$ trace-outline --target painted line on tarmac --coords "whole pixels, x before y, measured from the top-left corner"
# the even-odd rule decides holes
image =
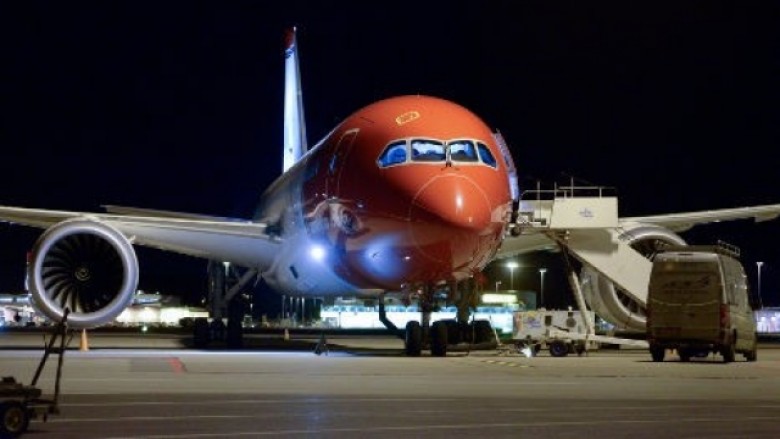
[[[272,405],[284,404],[305,405],[326,403],[330,404],[362,402],[438,402],[457,401],[457,398],[405,398],[401,397],[395,398],[331,398],[333,399],[316,397],[317,398],[309,398],[292,400],[290,399],[251,399],[192,401],[139,401],[117,402],[73,403],[59,404],[60,407],[116,407],[139,406],[179,406],[226,405],[237,404],[241,405],[248,404],[274,404]]]
[[[234,356],[261,357],[265,356],[296,357],[319,357],[312,351],[199,351],[168,349],[164,350],[154,349],[105,349],[97,348],[86,352],[74,350],[67,350],[66,355],[67,359],[104,358],[116,358],[141,357],[154,358],[158,357],[213,356],[225,357]],[[40,358],[44,350],[6,350],[0,349],[3,353],[3,359],[10,358]],[[324,357],[352,357],[357,356],[346,352],[337,352],[331,351]]]
[[[511,362],[498,360],[482,360],[483,363],[488,363],[486,364],[505,366],[509,367],[526,368],[530,368],[530,365],[523,364],[515,362]]]
[[[314,429],[297,429],[270,431],[257,431],[200,433],[129,436],[121,436],[109,437],[105,439],[165,439],[188,438],[226,437],[259,436],[320,435],[338,433],[359,433],[364,434],[388,432],[424,432],[428,433],[432,430],[444,431],[449,430],[504,429],[509,428],[521,430],[536,427],[551,427],[557,430],[561,427],[569,426],[573,427],[623,424],[628,425],[668,424],[669,420],[665,418],[652,420],[623,420],[615,419],[575,421],[566,421],[556,420],[536,422],[528,422],[465,424],[448,424],[409,426],[361,427]],[[736,421],[765,421],[776,422],[776,416],[755,416],[753,417],[723,418],[724,417],[689,418],[675,419],[675,423],[732,423]]]

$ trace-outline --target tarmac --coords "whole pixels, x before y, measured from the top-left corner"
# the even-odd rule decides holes
[[[379,437],[403,436],[426,438],[477,437],[505,438],[530,437],[656,438],[660,435],[678,438],[725,437],[780,438],[780,350],[775,343],[761,343],[758,362],[739,361],[725,365],[717,355],[682,363],[672,354],[663,363],[654,363],[645,349],[601,349],[584,355],[555,358],[542,351],[538,357],[526,357],[510,346],[490,350],[454,352],[446,357],[404,357],[402,340],[390,336],[326,334],[327,350],[316,353],[322,334],[290,334],[289,340],[278,334],[250,335],[243,349],[228,349],[217,344],[204,350],[189,349],[186,335],[156,334],[108,334],[96,332],[89,335],[89,350],[80,350],[76,335],[64,357],[61,412],[45,422],[34,420],[27,435],[33,438],[112,438]],[[43,334],[0,332],[0,373],[28,383],[41,357]],[[46,394],[53,388],[55,362],[49,361],[39,384]]]

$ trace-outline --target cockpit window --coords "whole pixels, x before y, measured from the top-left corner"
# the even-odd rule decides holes
[[[415,139],[411,143],[411,152],[413,161],[435,162],[444,161],[445,159],[445,150],[444,143],[439,141]]]
[[[406,141],[402,140],[389,144],[378,160],[381,167],[386,167],[406,162],[407,156]]]
[[[494,168],[498,167],[497,166],[497,162],[493,155],[487,146],[481,143],[478,143],[477,146],[481,160],[486,164]]]
[[[464,164],[484,165],[494,168],[498,168],[498,162],[489,148],[486,144],[475,139],[459,139],[446,141],[433,139],[416,138],[412,139],[398,139],[389,143],[378,158],[377,163],[380,168],[384,168],[402,165],[409,165],[415,163],[428,163],[435,164],[445,162],[449,164],[459,163]]]
[[[458,140],[454,141],[448,142],[448,146],[450,151],[450,159],[455,162],[477,162],[478,160],[477,153],[473,142],[468,140]]]

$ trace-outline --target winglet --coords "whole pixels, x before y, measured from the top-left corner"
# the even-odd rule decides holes
[[[285,33],[285,44],[284,48],[285,64],[284,115],[284,137],[283,172],[289,170],[308,150],[306,135],[298,55],[296,37],[296,27],[287,29]]]

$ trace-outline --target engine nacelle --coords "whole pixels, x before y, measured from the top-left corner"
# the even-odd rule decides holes
[[[588,265],[584,265],[580,275],[582,292],[590,308],[603,319],[612,324],[619,330],[628,330],[644,332],[646,328],[646,303],[641,303],[622,291],[611,282]],[[625,233],[621,236],[627,239],[632,248],[652,261],[659,250],[668,245],[686,245],[685,241],[677,234],[665,228],[656,225],[634,224],[621,226]]]
[[[29,286],[35,307],[48,318],[57,321],[61,320],[66,307],[70,309],[68,323],[70,327],[79,328],[96,327],[112,321],[131,304],[138,282],[138,261],[133,247],[126,237],[110,225],[91,219],[77,218],[64,221],[49,228],[40,236],[33,249],[28,271]]]

